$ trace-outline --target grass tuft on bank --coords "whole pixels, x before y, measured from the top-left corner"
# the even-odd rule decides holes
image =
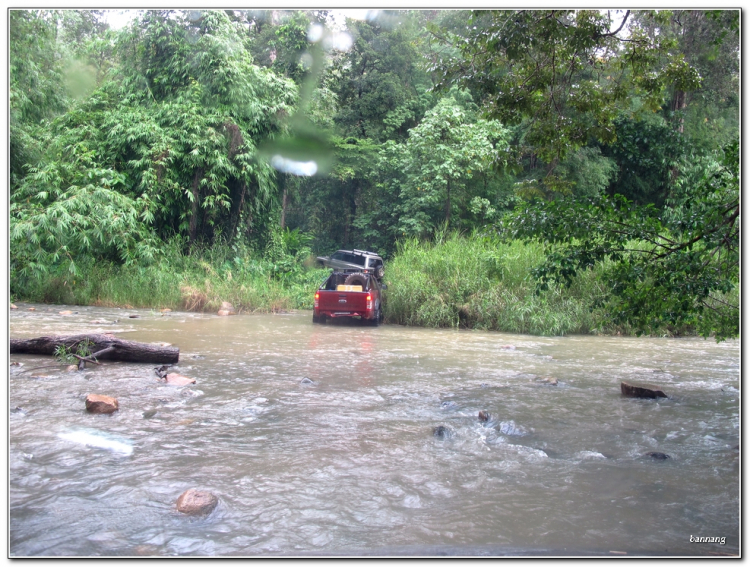
[[[588,272],[578,277],[570,288],[556,286],[541,294],[535,292],[536,286],[529,272],[544,260],[542,245],[515,243],[504,244],[493,238],[453,234],[433,242],[426,242],[413,239],[402,242],[395,257],[387,267],[388,293],[385,313],[388,321],[401,324],[434,327],[461,327],[540,335],[555,335],[627,332],[608,323],[605,311],[596,306],[605,296],[599,271]]]
[[[157,261],[150,265],[122,265],[100,262],[84,262],[78,264],[79,273],[74,276],[68,273],[50,273],[45,279],[24,281],[11,277],[11,294],[14,299],[32,302],[141,308],[166,308],[193,311],[217,311],[225,300],[232,303],[235,309],[244,312],[275,312],[294,309],[312,309],[314,291],[327,275],[327,270],[318,269],[300,258],[288,258],[284,261],[274,262],[245,251],[238,251],[229,246],[218,246],[193,251],[190,255],[183,255],[176,246],[168,246]]]

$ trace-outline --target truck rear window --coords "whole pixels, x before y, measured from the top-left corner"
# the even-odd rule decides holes
[[[364,256],[362,256],[351,254],[346,254],[345,257],[346,255],[345,261],[351,263],[363,266],[365,265],[365,260],[366,260]]]

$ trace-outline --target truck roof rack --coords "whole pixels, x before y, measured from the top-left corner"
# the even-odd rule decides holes
[[[361,254],[365,254],[370,255],[379,256],[379,254],[375,252],[361,250],[357,249],[353,249],[352,252]]]
[[[367,274],[371,271],[367,269],[363,268],[332,268],[332,273],[343,273],[347,274],[352,273],[362,273]]]

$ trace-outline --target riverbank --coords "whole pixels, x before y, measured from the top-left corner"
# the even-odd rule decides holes
[[[606,308],[608,285],[604,265],[579,275],[570,287],[554,286],[539,295],[530,271],[544,260],[542,246],[518,242],[502,243],[492,239],[452,234],[435,242],[408,240],[401,243],[392,258],[386,259],[385,321],[389,323],[426,327],[457,327],[536,335],[556,336],[574,334],[632,335],[632,329],[613,323]],[[182,310],[200,312],[217,312],[225,301],[232,303],[237,311],[267,313],[299,309],[311,311],[314,291],[328,275],[328,270],[316,268],[313,257],[305,259],[289,257],[274,261],[226,246],[218,246],[185,256],[174,247],[166,249],[158,261],[151,264],[126,266],[106,263],[80,263],[78,274],[50,273],[45,279],[22,282],[11,277],[11,300],[59,304]],[[663,327],[656,334],[660,336],[692,335],[692,329]],[[730,301],[738,302],[736,291]]]

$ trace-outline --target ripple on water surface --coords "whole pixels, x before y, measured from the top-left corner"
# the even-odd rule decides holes
[[[128,310],[141,317],[127,320],[119,309],[67,307],[76,315],[60,315],[66,305],[11,312],[11,337],[110,330],[127,339],[175,344],[182,352],[175,371],[197,380],[187,388],[160,383],[152,365],[112,363],[69,374],[47,357],[12,355],[9,376],[10,543],[12,556],[269,555],[415,553],[521,554],[554,549],[566,553],[623,551],[656,554],[698,555],[738,550],[739,522],[739,347],[737,342],[593,337],[542,338],[482,332],[419,329],[385,325],[378,328],[311,324],[309,314],[220,316]],[[184,490],[195,487],[216,493],[221,503],[208,517],[190,518],[177,513],[174,502]],[[621,380],[656,384],[668,392],[668,400],[623,399],[618,388]],[[107,417],[86,414],[84,400],[88,392],[117,396],[121,410]],[[726,536],[726,544],[697,547],[688,540],[691,534]],[[671,459],[654,459],[648,453],[667,453]]]

